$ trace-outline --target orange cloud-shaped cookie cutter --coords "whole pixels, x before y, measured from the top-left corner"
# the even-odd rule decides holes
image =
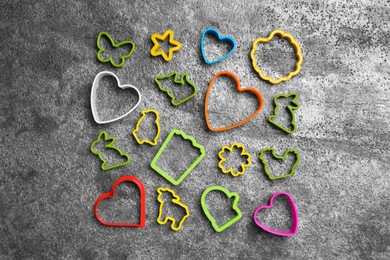
[[[268,81],[273,84],[278,84],[282,82],[287,81],[299,73],[301,69],[301,65],[303,61],[303,57],[301,48],[298,42],[294,38],[291,34],[285,32],[279,29],[272,31],[270,35],[266,38],[258,38],[254,41],[252,45],[252,49],[250,55],[252,62],[252,66],[262,79]],[[282,76],[274,80],[271,76],[266,76],[263,72],[257,65],[257,60],[255,56],[255,51],[256,53],[258,43],[266,43],[270,42],[275,35],[278,35],[283,38],[287,39],[294,48],[297,60],[297,62],[295,65],[295,70],[291,72],[286,76]]]

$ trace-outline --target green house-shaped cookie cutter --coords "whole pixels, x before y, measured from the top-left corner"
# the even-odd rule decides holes
[[[174,185],[179,185],[196,166],[196,165],[200,163],[205,156],[206,154],[204,147],[200,144],[197,143],[195,139],[191,136],[187,135],[182,131],[181,130],[173,129],[169,134],[165,140],[157,153],[153,159],[150,165],[152,169],[168,180],[168,181]],[[192,145],[194,148],[198,148],[200,152],[200,154],[197,158],[181,175],[177,180],[173,178],[167,173],[157,165],[157,161],[164,151],[174,135],[178,135],[182,137],[183,139],[191,141]],[[180,159],[180,157],[176,158]]]

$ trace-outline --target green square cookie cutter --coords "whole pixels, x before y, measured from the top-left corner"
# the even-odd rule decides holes
[[[157,153],[153,159],[150,165],[153,170],[154,170],[174,185],[179,185],[196,166],[202,161],[206,154],[204,147],[200,144],[197,143],[195,139],[191,136],[187,135],[182,131],[181,130],[173,129],[169,134],[165,140]],[[181,175],[178,179],[175,179],[158,166],[157,167],[157,162],[160,157],[164,151],[174,135],[178,135],[182,137],[183,139],[191,141],[193,147],[199,149],[200,153],[200,154],[197,158]]]

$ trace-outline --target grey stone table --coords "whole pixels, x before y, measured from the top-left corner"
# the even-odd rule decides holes
[[[389,177],[390,71],[390,6],[388,1],[238,1],[42,1],[2,0],[0,4],[1,52],[0,175],[0,259],[381,259],[390,259]],[[206,128],[203,105],[208,84],[213,75],[222,70],[233,71],[240,79],[243,87],[250,86],[260,91],[264,98],[264,107],[258,116],[245,125],[229,131],[214,133]],[[93,204],[99,195],[109,191],[114,181],[124,175],[132,175],[142,180],[147,192],[147,220],[145,229],[111,228],[98,224],[93,213]],[[252,68],[249,56],[252,42],[258,37],[265,37],[277,27],[291,33],[302,46],[304,61],[300,74],[287,82],[272,85],[260,79]],[[142,95],[142,103],[132,114],[112,124],[98,125],[93,120],[90,107],[90,91],[95,75],[104,70],[115,72],[121,81],[138,87]],[[150,163],[165,138],[174,127],[194,137],[207,151],[206,157],[179,186],[173,186],[150,168]],[[267,202],[275,191],[287,191],[293,196],[299,211],[299,231],[295,237],[285,238],[268,234],[256,227],[252,215],[256,207]],[[239,205],[243,213],[242,220],[220,234],[216,233],[203,213],[199,202],[202,191],[212,185],[220,185],[241,195]],[[221,91],[214,91],[210,115],[214,124],[225,124],[245,117],[257,104],[250,94],[236,95],[220,82]],[[258,158],[260,149],[273,146],[280,152],[292,147],[300,151],[301,160],[293,177],[272,182],[267,178]],[[190,209],[191,215],[178,233],[156,222],[158,208],[156,188],[172,187]],[[154,76],[167,74],[173,71],[187,72],[198,88],[197,96],[177,107],[172,107],[165,93],[160,92],[153,81]],[[238,49],[225,61],[210,66],[204,63],[200,53],[200,40],[203,30],[209,27],[217,28],[222,34],[234,36]],[[132,57],[119,69],[96,60],[96,37],[100,31],[108,31],[116,41],[133,39],[137,48]],[[273,97],[278,93],[298,92],[301,108],[296,111],[298,128],[295,134],[287,135],[267,122],[273,110]],[[102,172],[98,158],[89,151],[89,146],[101,130],[117,138],[116,145],[132,157],[129,165]],[[234,142],[243,143],[252,157],[252,164],[242,176],[236,178],[220,173],[217,154],[222,147]],[[289,45],[280,38],[264,46],[259,56],[264,70],[274,75],[287,73],[294,64],[294,56]],[[161,114],[161,135],[157,146],[138,145],[131,135],[142,109],[156,108]],[[152,33],[161,33],[170,28],[183,46],[169,63],[150,55]],[[177,142],[177,148],[165,157],[166,167],[183,168],[192,151],[185,143]],[[289,222],[287,205],[281,198],[276,209],[265,214],[264,219],[271,225],[282,226]],[[108,107],[106,111],[121,109],[125,95],[117,91],[100,94],[99,105]],[[208,202],[223,211],[224,199],[215,195]],[[207,51],[211,54],[224,47],[210,43]],[[124,198],[132,191],[131,185],[117,193]]]

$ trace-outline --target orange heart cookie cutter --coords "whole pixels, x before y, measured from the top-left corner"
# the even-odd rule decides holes
[[[259,113],[262,109],[264,102],[263,98],[260,92],[257,90],[253,88],[241,88],[240,86],[240,82],[238,78],[234,73],[227,71],[222,71],[215,74],[209,84],[206,94],[204,106],[205,116],[207,126],[211,131],[216,132],[224,131],[229,130],[242,125],[248,122],[249,121]],[[259,102],[259,105],[256,111],[250,115],[250,116],[243,120],[239,122],[229,126],[218,128],[213,128],[210,123],[209,120],[208,110],[209,94],[213,84],[216,78],[220,77],[218,76],[226,76],[230,77],[235,81],[236,87],[238,93],[245,92],[249,92],[254,94],[257,98]]]

